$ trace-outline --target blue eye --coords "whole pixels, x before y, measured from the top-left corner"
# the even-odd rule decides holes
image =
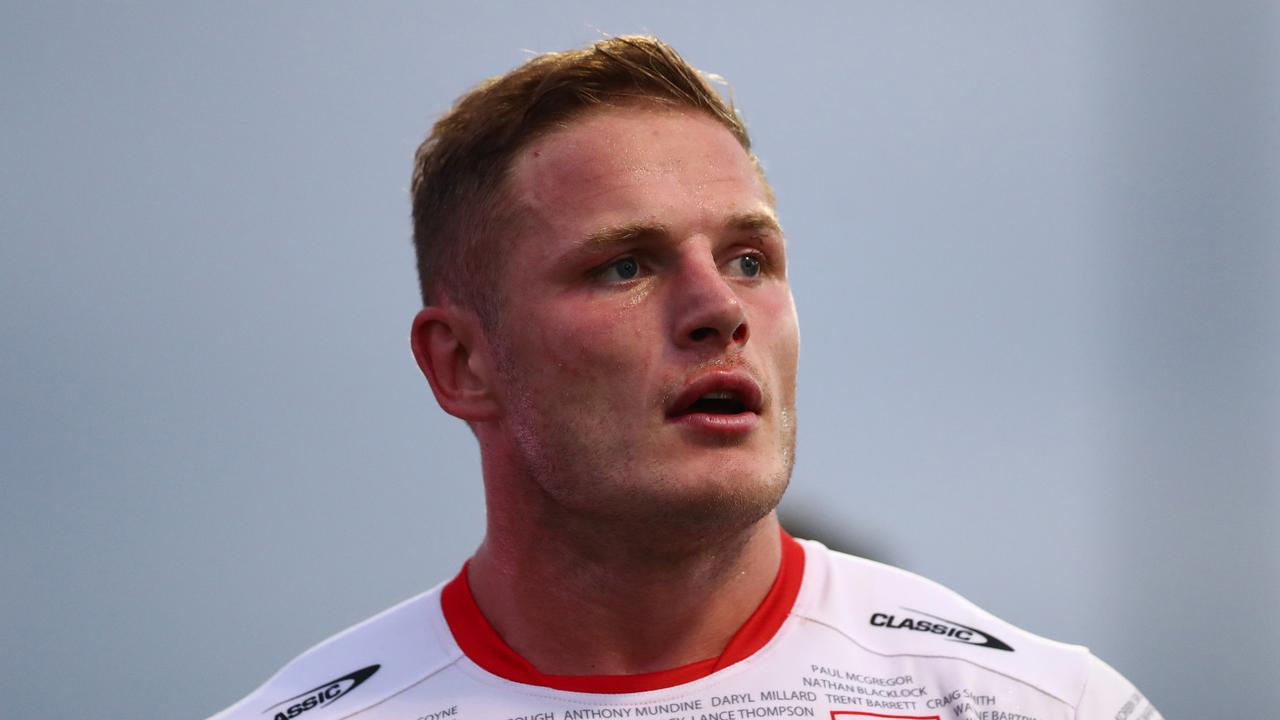
[[[602,274],[605,279],[610,280],[629,280],[634,278],[640,273],[640,266],[636,258],[632,257],[626,257],[615,261],[605,267]]]
[[[749,252],[731,259],[726,267],[725,272],[730,276],[742,278],[755,278],[759,276],[762,271],[763,259],[758,253],[753,252]]]

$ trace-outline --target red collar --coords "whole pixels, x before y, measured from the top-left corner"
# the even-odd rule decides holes
[[[766,597],[732,638],[719,656],[662,671],[631,675],[600,675],[596,676],[552,675],[542,673],[507,645],[485,618],[476,604],[469,585],[466,567],[442,589],[441,599],[443,614],[455,640],[466,656],[486,671],[512,681],[570,691],[594,693],[629,693],[656,690],[694,681],[747,658],[763,647],[776,633],[790,613],[800,588],[804,567],[804,549],[783,530],[781,534],[782,557],[778,573]]]

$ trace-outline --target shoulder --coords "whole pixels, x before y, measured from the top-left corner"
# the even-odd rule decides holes
[[[439,607],[440,586],[410,599],[329,638],[296,657],[258,688],[234,705],[213,716],[210,720],[293,720],[329,720],[346,716],[376,704],[448,666],[457,659],[457,647],[445,641]]]
[[[1053,697],[1074,709],[1077,718],[1116,717],[1126,703],[1145,702],[1132,685],[1083,646],[1058,642],[1027,632],[981,609],[956,592],[936,582],[901,569],[830,550],[816,542],[802,541],[806,551],[805,585],[793,613],[830,628],[866,650],[879,655],[951,659],[1001,675]]]

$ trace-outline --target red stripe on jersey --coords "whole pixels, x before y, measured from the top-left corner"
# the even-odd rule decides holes
[[[719,656],[656,672],[628,675],[554,675],[542,673],[504,642],[481,612],[473,597],[467,577],[467,566],[443,588],[441,595],[442,610],[453,637],[466,656],[488,672],[512,681],[569,691],[612,694],[651,691],[692,682],[747,658],[763,647],[777,632],[790,613],[799,592],[804,569],[804,549],[783,530],[781,534],[781,560],[778,572],[765,598],[730,640]]]

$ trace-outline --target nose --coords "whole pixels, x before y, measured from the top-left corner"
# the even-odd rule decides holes
[[[719,351],[735,346],[742,346],[748,341],[750,331],[746,314],[737,291],[726,279],[713,261],[709,259],[704,262],[692,263],[677,277],[674,303],[675,317],[674,329],[676,345],[685,349],[707,348]]]

